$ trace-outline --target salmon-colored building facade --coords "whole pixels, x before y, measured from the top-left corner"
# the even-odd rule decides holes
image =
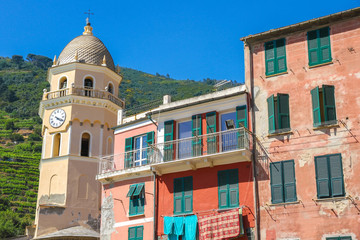
[[[251,35],[241,39],[245,45],[245,66],[246,84],[251,90],[251,113],[253,117],[253,132],[256,136],[256,183],[258,187],[258,230],[256,236],[260,239],[273,240],[277,239],[336,240],[360,239],[359,203],[360,183],[358,175],[360,171],[359,115],[360,111],[359,85],[360,73],[360,7],[346,11],[258,34]]]
[[[153,239],[154,235],[154,218],[155,176],[151,170],[147,156],[150,144],[152,144],[155,138],[156,126],[142,114],[127,118],[118,118],[118,126],[114,128],[115,139],[114,142],[114,155],[106,156],[101,159],[100,172],[97,176],[103,187],[102,193],[101,222],[101,239]]]

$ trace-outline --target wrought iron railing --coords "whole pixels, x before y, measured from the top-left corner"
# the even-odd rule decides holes
[[[229,152],[249,149],[249,135],[245,128],[239,128],[220,132],[182,139],[162,143],[154,144],[149,147],[137,150],[130,151],[101,158],[100,165],[100,174],[113,171],[139,167],[151,164],[155,164],[186,159],[190,159],[207,156],[212,156]]]
[[[43,100],[46,100],[53,99],[70,95],[82,96],[86,97],[103,99],[107,99],[114,103],[115,104],[121,107],[125,107],[124,101],[121,100],[111,93],[105,90],[99,90],[87,88],[69,87],[71,88],[66,88],[54,91],[48,92],[44,91]]]

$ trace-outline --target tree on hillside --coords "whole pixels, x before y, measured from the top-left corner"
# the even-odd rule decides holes
[[[23,56],[19,55],[13,55],[12,58],[12,62],[17,65],[18,69],[20,69],[22,64],[24,63],[24,61]]]
[[[31,62],[36,66],[45,70],[52,66],[52,62],[54,62],[49,58],[45,56],[32,54],[28,54],[26,59],[30,62]]]

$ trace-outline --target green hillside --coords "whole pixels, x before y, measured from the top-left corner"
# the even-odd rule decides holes
[[[16,55],[11,58],[0,57],[0,197],[0,238],[8,237],[23,234],[25,226],[31,223],[35,216],[39,172],[38,167],[41,156],[41,120],[38,115],[38,109],[44,88],[50,89],[46,80],[47,70],[52,64],[51,59],[44,56],[29,54],[25,59],[21,56]],[[126,100],[126,110],[128,116],[134,113],[145,110],[160,104],[163,96],[167,94],[171,95],[173,100],[177,100],[200,95],[213,91],[217,80],[205,79],[201,82],[190,80],[177,80],[158,74],[154,75],[128,68],[117,68],[123,78],[120,88],[119,97]],[[226,87],[231,87],[236,84],[230,83]]]

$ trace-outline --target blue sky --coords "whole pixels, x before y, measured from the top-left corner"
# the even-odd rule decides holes
[[[280,0],[274,1],[248,1],[232,0],[216,1],[212,0],[174,1],[169,0],[95,1],[40,0],[34,1],[19,0],[13,1],[0,0],[0,56],[25,55],[32,53],[51,57],[58,56],[67,43],[75,37],[82,34],[86,16],[84,12],[90,8],[95,14],[91,19],[94,35],[100,38],[105,44],[111,53],[116,64],[151,73],[169,74],[176,79],[188,79],[201,80],[205,78],[226,79],[244,82],[243,45],[239,38],[245,36],[357,7],[360,1],[354,0],[332,1],[315,0],[291,1]]]

